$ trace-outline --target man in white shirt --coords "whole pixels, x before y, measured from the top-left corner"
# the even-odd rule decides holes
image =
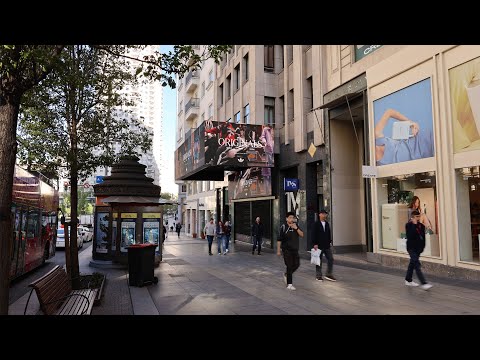
[[[205,226],[204,230],[205,234],[207,237],[209,253],[209,255],[213,255],[211,249],[213,241],[216,231],[216,227],[214,223],[213,218],[210,218],[210,220]]]

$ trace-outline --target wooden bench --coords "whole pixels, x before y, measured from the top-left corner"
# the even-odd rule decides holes
[[[49,272],[29,285],[32,289],[26,304],[24,314],[26,313],[29,300],[34,289],[40,304],[41,311],[46,315],[90,315],[98,289],[90,289],[72,290],[70,282],[66,272],[63,268],[57,265]]]

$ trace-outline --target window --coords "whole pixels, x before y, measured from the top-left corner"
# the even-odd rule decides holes
[[[211,118],[213,115],[213,104],[210,104],[208,108],[208,118]]]
[[[244,122],[245,124],[249,124],[250,122],[250,108],[248,103],[244,108]]]
[[[234,78],[235,76],[234,82],[235,80],[235,86],[234,90],[237,91],[239,89],[240,85],[240,64],[238,64],[234,69]]]
[[[181,188],[181,192],[186,192],[186,185],[182,185]]]
[[[224,88],[223,83],[219,85],[218,97],[219,107],[223,105],[223,90]]]
[[[271,97],[264,97],[264,124],[274,125],[275,121],[275,116],[274,118],[275,112],[275,98]]]
[[[235,121],[235,123],[238,123],[236,124],[240,123],[240,112],[237,112],[234,117]]]
[[[294,91],[293,89],[288,92],[288,99],[287,97],[288,102],[287,106],[288,106],[287,120],[289,121],[293,121],[294,119]]]
[[[279,55],[280,67],[281,65],[280,69],[283,69],[284,67],[284,46],[282,45],[280,45],[280,49],[279,51],[280,53]]]
[[[287,60],[286,64],[287,66],[291,64],[293,61],[293,45],[287,45],[287,51],[286,57],[287,55]]]
[[[226,78],[225,84],[226,96],[227,102],[231,97],[231,74],[229,74]]]
[[[178,113],[180,113],[183,109],[183,101],[180,101],[179,105],[179,109]]]
[[[203,98],[205,94],[205,82],[206,81],[202,82],[201,87],[201,98]]]
[[[264,48],[264,70],[267,72],[273,72],[274,70],[274,45],[265,45]]]
[[[245,82],[248,81],[249,77],[249,69],[248,52],[243,58],[243,63],[242,68],[243,66],[244,80]]]
[[[230,123],[232,122],[232,118],[230,118],[226,121]]]
[[[278,111],[279,117],[279,124],[281,120],[281,123],[283,126],[285,123],[285,111],[284,107],[285,105],[284,96],[280,96],[282,97],[279,97],[279,107]]]
[[[306,91],[304,96],[306,101],[307,100],[308,100],[307,107],[306,111],[308,112],[312,111],[313,107],[313,84],[312,77],[310,77],[306,79],[307,85]]]
[[[213,69],[211,69],[209,73],[208,81],[209,81],[208,85],[209,87],[211,83],[212,84],[214,80]]]

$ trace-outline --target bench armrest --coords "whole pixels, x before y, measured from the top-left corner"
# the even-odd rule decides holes
[[[81,315],[83,315],[89,307],[90,305],[90,301],[88,297],[82,294],[81,294],[73,293],[75,294],[70,294],[60,298],[54,300],[49,302],[44,303],[44,305],[48,305],[50,304],[59,302],[71,297],[76,296],[84,297],[87,301],[87,307],[82,311]]]

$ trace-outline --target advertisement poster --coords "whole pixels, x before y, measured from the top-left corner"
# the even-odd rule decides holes
[[[376,164],[377,166],[432,157],[434,156],[433,122],[431,90],[431,82],[429,78],[374,101],[375,147]]]
[[[274,132],[273,128],[267,125],[259,125],[239,124],[223,122],[209,121],[205,122],[205,163],[212,165],[227,165],[243,167],[259,166],[274,167],[273,158]]]
[[[272,191],[271,186],[271,169],[269,168],[255,167],[236,172],[229,176],[229,189],[230,199],[234,200],[271,195]]]
[[[95,215],[97,216],[96,221],[99,226],[96,227],[96,253],[108,253],[108,249],[107,247],[108,243],[109,213],[100,212]]]
[[[480,149],[480,58],[476,58],[449,70],[449,76],[454,142],[454,153]]]
[[[111,250],[114,251],[116,250],[117,229],[117,222],[118,214],[116,213],[113,214],[112,229],[112,235],[111,246]]]
[[[126,252],[128,251],[127,247],[136,243],[135,240],[135,220],[131,219],[124,219],[122,220],[121,231],[121,250],[122,252]]]
[[[159,246],[160,230],[159,221],[155,219],[145,219],[143,225],[143,239],[144,243],[156,244],[156,250],[158,251],[159,249],[158,244]]]

